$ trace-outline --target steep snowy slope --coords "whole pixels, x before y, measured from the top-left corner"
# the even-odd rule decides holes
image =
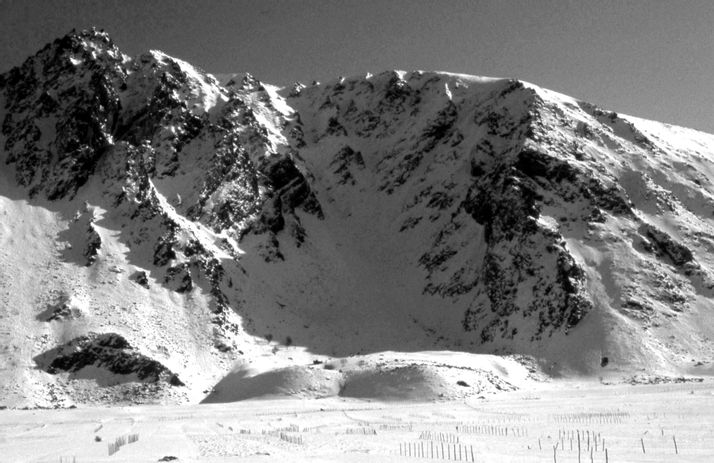
[[[249,75],[233,76],[223,85],[199,69],[155,50],[133,59],[121,54],[106,34],[89,31],[61,38],[0,78],[3,171],[0,180],[1,233],[0,392],[9,405],[203,399],[236,362],[255,376],[275,368],[303,368],[327,358],[395,352],[450,351],[526,355],[552,373],[707,372],[714,356],[711,343],[713,211],[714,136],[616,114],[524,82],[431,72],[389,72],[285,89],[264,85]],[[248,373],[234,373],[220,384],[233,384]],[[491,371],[511,369],[495,362]]]

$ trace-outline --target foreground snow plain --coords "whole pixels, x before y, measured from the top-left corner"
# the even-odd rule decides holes
[[[201,462],[267,461],[286,462],[330,461],[351,462],[438,460],[492,462],[706,462],[714,461],[714,382],[708,379],[696,382],[638,385],[558,380],[540,383],[527,391],[504,392],[460,401],[431,402],[379,401],[334,398],[311,400],[281,399],[272,398],[220,404],[181,406],[151,406],[49,410],[4,410],[0,415],[0,460],[11,462],[148,462],[162,461]],[[122,446],[111,456],[107,444],[133,435],[139,440]],[[581,439],[580,459],[577,448],[578,431]]]

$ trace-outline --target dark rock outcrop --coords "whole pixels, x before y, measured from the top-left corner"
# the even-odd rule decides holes
[[[115,375],[134,376],[140,381],[153,383],[163,381],[173,386],[180,386],[184,385],[178,377],[159,362],[148,357],[136,351],[122,336],[115,333],[90,333],[71,340],[34,358],[39,367],[51,374],[57,374],[63,372],[75,373],[89,366],[97,367]]]

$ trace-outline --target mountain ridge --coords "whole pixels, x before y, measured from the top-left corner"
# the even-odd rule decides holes
[[[712,260],[714,194],[710,156],[714,146],[712,135],[617,114],[522,81],[419,71],[394,71],[279,89],[245,74],[222,85],[211,75],[156,50],[131,59],[120,52],[105,33],[86,31],[57,40],[0,78],[3,158],[10,170],[4,176],[1,195],[6,220],[1,239],[10,251],[18,240],[30,251],[3,253],[3,266],[17,275],[4,274],[6,343],[3,388],[16,403],[110,402],[135,393],[147,400],[198,401],[236,364],[291,365],[389,351],[417,352],[438,350],[528,356],[549,374],[614,375],[643,370],[655,373],[707,372],[713,358],[707,312],[714,287]],[[48,354],[82,346],[96,371],[108,363],[102,345],[91,342],[108,337],[123,340],[142,366],[155,361],[183,386],[146,374],[143,381],[113,380],[93,387],[92,376],[44,369]],[[39,275],[44,287],[29,285],[31,274]]]

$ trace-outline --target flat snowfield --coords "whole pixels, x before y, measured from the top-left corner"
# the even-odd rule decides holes
[[[228,462],[241,461],[312,462],[319,461],[356,462],[434,460],[494,462],[714,462],[714,383],[709,379],[700,383],[607,386],[595,383],[553,381],[530,391],[509,392],[465,401],[415,403],[332,399],[310,400],[254,400],[224,404],[184,406],[143,406],[120,408],[84,408],[69,410],[7,410],[0,412],[0,461],[5,462]]]

